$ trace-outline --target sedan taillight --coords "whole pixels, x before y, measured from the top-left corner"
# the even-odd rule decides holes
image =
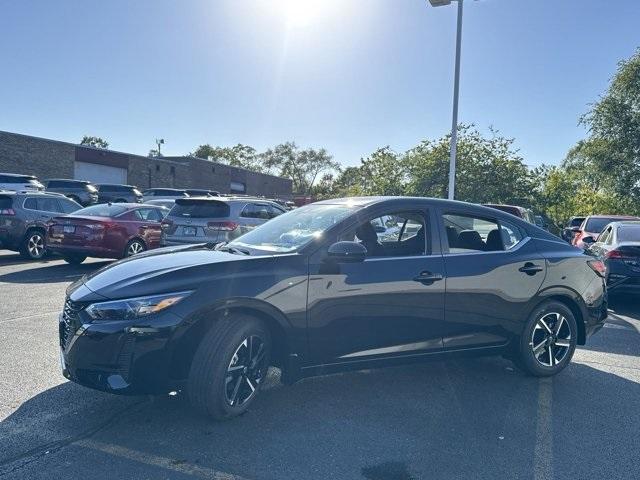
[[[603,277],[605,276],[606,270],[605,264],[600,260],[590,260],[586,262],[589,266],[598,276]]]
[[[0,209],[0,215],[13,216],[15,216],[15,210],[11,208],[7,208],[5,209]]]
[[[210,230],[223,231],[234,231],[238,227],[237,223],[229,221],[224,221],[222,222],[208,222],[206,227]]]
[[[627,257],[624,253],[619,250],[611,250],[605,254],[605,258],[608,259],[620,259],[627,258]]]

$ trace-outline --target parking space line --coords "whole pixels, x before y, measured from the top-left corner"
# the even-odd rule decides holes
[[[534,455],[534,480],[548,480],[553,478],[553,441],[552,408],[552,379],[549,377],[544,377],[539,380],[536,433],[536,441]]]
[[[209,468],[156,455],[151,453],[138,451],[122,446],[105,443],[89,439],[73,442],[76,445],[96,451],[99,451],[110,455],[123,458],[144,464],[157,467],[200,478],[211,480],[246,480],[245,478],[235,475],[219,471]]]

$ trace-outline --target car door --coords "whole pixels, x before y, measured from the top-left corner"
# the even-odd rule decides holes
[[[139,208],[133,211],[133,214],[136,220],[138,230],[138,234],[145,242],[148,249],[157,247],[159,245],[161,232],[161,222],[163,217],[159,209],[155,208]]]
[[[514,223],[504,221],[483,212],[478,214],[466,211],[444,210],[439,216],[439,226],[442,232],[446,282],[445,315],[447,332],[443,340],[445,351],[475,347],[496,346],[505,344],[514,333],[518,333],[531,305],[531,300],[539,290],[546,273],[546,263],[524,231]]]
[[[325,364],[351,362],[427,354],[442,351],[442,329],[444,325],[444,265],[430,212],[420,209],[384,211],[362,219],[343,231],[310,257],[308,301],[309,361],[315,364]],[[336,240],[357,241],[364,244],[368,250],[367,257],[363,262],[337,264],[332,262],[327,255],[328,246]],[[399,220],[412,219],[421,226],[404,235],[397,229],[396,237],[378,238],[372,222],[384,215],[390,215]],[[366,224],[367,235],[361,231]]]

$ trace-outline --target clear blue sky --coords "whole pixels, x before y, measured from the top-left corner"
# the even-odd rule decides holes
[[[116,150],[146,154],[158,136],[166,138],[165,155],[184,154],[203,143],[230,145],[240,142],[262,149],[291,139],[302,146],[325,147],[344,165],[354,164],[378,147],[387,145],[402,152],[425,138],[438,138],[450,129],[455,21],[455,6],[432,9],[425,0],[75,0],[0,0],[0,129],[78,143],[84,133],[105,137]],[[557,163],[585,131],[577,125],[578,118],[605,89],[618,61],[631,55],[640,44],[640,0],[465,0],[460,121],[495,128],[514,138],[528,164]]]

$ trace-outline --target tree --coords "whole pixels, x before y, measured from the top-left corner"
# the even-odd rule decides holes
[[[241,144],[238,144],[232,147],[226,147],[212,146],[208,144],[204,144],[199,146],[192,155],[201,158],[206,158],[211,157],[215,161],[254,171],[264,171],[261,167],[261,159],[257,152],[253,147]]]
[[[286,142],[286,143],[278,145],[260,155],[263,167],[267,170],[276,169],[282,177],[290,178],[293,183],[293,189],[295,193],[306,195],[310,194],[316,180],[320,174],[339,169],[339,164],[333,160],[333,157],[323,148],[316,150],[312,148],[302,150],[293,142]]]
[[[386,146],[377,150],[366,159],[362,159],[360,169],[363,192],[367,195],[390,195],[388,196],[402,195],[405,193],[407,172],[405,166],[405,160],[398,154],[391,150],[389,146]]]
[[[79,145],[91,146],[92,147],[106,149],[108,148],[109,144],[108,142],[100,137],[84,135]]]
[[[533,201],[531,193],[533,183],[529,170],[513,146],[514,139],[504,137],[495,130],[491,130],[491,136],[484,136],[471,125],[461,125],[458,130],[456,182],[456,199],[476,203],[513,203],[529,207]],[[450,134],[435,141],[426,140],[406,153],[404,160],[408,180],[405,192],[410,195],[439,197],[444,199],[447,195],[449,162]]]
[[[594,104],[589,112],[581,118],[581,123],[588,127],[589,137],[577,145],[570,153],[592,166],[603,187],[622,196],[632,196],[636,201],[640,201],[640,48],[632,57],[619,63],[617,71],[606,93]]]

